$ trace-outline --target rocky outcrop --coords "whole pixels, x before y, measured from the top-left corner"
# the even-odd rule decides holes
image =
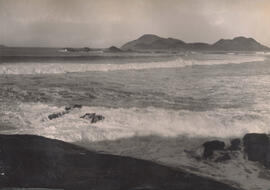
[[[224,162],[222,161],[230,160],[233,156],[233,152],[241,152],[241,154],[245,155],[248,160],[253,161],[259,162],[263,165],[268,169],[270,169],[270,139],[268,135],[266,134],[250,133],[245,135],[242,139],[242,140],[238,138],[236,139],[232,139],[228,148],[225,147],[225,143],[221,141],[217,140],[212,141],[208,141],[203,144],[204,150],[202,155],[202,159],[207,159],[211,161],[220,162]],[[196,158],[196,160],[201,160],[197,158]]]
[[[252,133],[250,134],[246,134],[243,139],[244,150],[247,156],[248,160],[255,161],[257,161],[261,163],[268,168],[270,168],[270,144],[268,135],[264,134],[260,134]]]
[[[55,113],[48,115],[49,120],[57,119],[57,118],[61,117],[66,114],[70,113],[72,110],[77,109],[81,109],[82,107],[82,105],[78,105],[76,104],[72,106],[67,106],[64,111]],[[86,119],[90,121],[91,123],[95,123],[97,122],[105,119],[105,117],[101,115],[94,113],[87,113],[80,117],[81,118]]]
[[[51,120],[61,117],[66,114],[67,114],[74,109],[77,108],[79,109],[82,108],[82,105],[75,105],[71,106],[65,107],[65,111],[55,113],[48,115],[48,118]]]
[[[206,159],[212,156],[214,152],[214,151],[219,150],[224,150],[225,146],[225,143],[221,141],[215,140],[214,141],[210,141],[206,142],[203,144],[204,148],[203,158],[204,157]]]
[[[238,138],[234,139],[233,138],[230,142],[231,144],[229,148],[227,149],[233,151],[241,150],[241,146],[240,148],[241,144],[241,140]]]
[[[105,117],[101,115],[99,115],[95,113],[87,113],[80,117],[81,118],[86,119],[91,121],[91,123],[96,123],[97,122],[105,119]]]
[[[92,189],[103,190],[133,190],[137,189],[144,190],[198,190],[236,190],[238,189],[206,177],[199,176],[180,169],[176,169],[157,164],[153,162],[127,157],[104,154],[93,152],[71,144],[60,141],[32,135],[0,135],[0,188],[10,188],[14,187],[33,188],[48,188],[86,190]]]
[[[49,120],[52,120],[60,117],[68,113],[68,111],[62,111],[64,112],[59,112],[48,115]]]
[[[108,48],[103,50],[103,52],[110,53],[119,53],[124,52],[122,50],[114,46],[112,46]]]
[[[91,48],[87,47],[82,47],[84,48],[64,48],[63,50],[67,51],[68,52],[87,52],[91,51]]]

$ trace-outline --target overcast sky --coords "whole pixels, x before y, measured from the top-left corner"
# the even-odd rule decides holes
[[[123,43],[137,38],[143,34],[156,34],[165,37],[173,37],[178,38],[187,42],[196,42],[198,41],[212,43],[221,38],[230,38],[242,35],[253,38],[266,45],[270,46],[270,0],[0,0],[0,44],[15,46],[76,46],[107,47],[112,45],[121,46]]]

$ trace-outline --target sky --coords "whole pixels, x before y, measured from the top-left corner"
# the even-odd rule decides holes
[[[12,46],[24,46],[77,47],[108,47],[112,45],[121,46],[126,42],[137,38],[144,34],[155,34],[164,37],[172,37],[180,39],[187,42],[202,42],[213,43],[221,38],[232,38],[238,36],[252,37],[264,45],[270,46],[270,0],[0,0],[0,44]]]

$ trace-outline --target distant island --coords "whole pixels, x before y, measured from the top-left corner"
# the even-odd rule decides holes
[[[128,42],[121,47],[121,49],[126,50],[144,51],[148,50],[166,50],[171,51],[169,50],[180,51],[270,51],[270,48],[267,47],[261,44],[252,38],[241,37],[237,37],[232,39],[221,39],[214,44],[202,43],[201,42],[195,43],[187,43],[181,40],[173,38],[165,38],[152,34],[146,34],[135,40]]]
[[[87,56],[90,52],[101,53],[130,53],[137,52],[141,53],[154,52],[158,53],[167,52],[175,52],[173,53],[182,52],[196,51],[215,52],[232,52],[236,51],[249,52],[255,52],[257,51],[266,52],[270,51],[270,48],[266,46],[261,44],[254,39],[241,36],[242,37],[236,37],[232,39],[221,39],[216,42],[212,44],[205,43],[201,42],[193,43],[188,43],[178,39],[174,38],[165,38],[152,34],[145,34],[135,40],[125,43],[122,47],[111,46],[107,48],[73,47],[54,48],[52,47],[11,47],[0,44],[0,47],[2,56],[28,56],[33,55],[36,57],[40,55],[43,56],[57,56],[55,57],[64,56],[70,56],[68,55],[77,56]]]

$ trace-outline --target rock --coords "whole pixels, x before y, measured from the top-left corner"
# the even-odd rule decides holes
[[[232,139],[231,142],[231,146],[227,149],[233,151],[241,150],[240,143],[241,145],[241,140],[238,138],[234,139]]]
[[[4,164],[0,171],[5,174],[0,177],[0,188],[12,189],[18,187],[36,189],[72,189],[87,190],[91,189],[102,190],[144,190],[149,189],[162,190],[238,190],[236,188],[218,181],[191,173],[181,169],[177,169],[162,165],[149,161],[129,157],[104,154],[87,150],[76,145],[57,140],[31,135],[0,135],[0,162]]]
[[[66,107],[65,108],[66,111],[69,111],[73,109],[78,108],[78,109],[82,108],[82,105],[76,104],[75,105]]]
[[[47,117],[51,120],[52,120],[60,117],[66,114],[67,113],[69,112],[65,111],[64,112],[60,112],[51,114]]]
[[[248,158],[248,160],[253,161],[258,161],[264,165],[269,168],[270,166],[270,147],[269,138],[266,134],[250,133],[251,134],[246,134],[243,139],[244,149],[245,152]]]
[[[204,149],[203,157],[206,159],[212,156],[214,152],[214,151],[219,150],[224,150],[225,144],[224,142],[216,140],[212,141],[205,142],[204,145],[203,143]]]
[[[50,120],[58,118],[68,113],[72,110],[76,108],[80,109],[81,107],[82,109],[82,105],[78,105],[76,104],[72,106],[65,107],[65,111],[51,114],[47,117],[50,119]]]
[[[96,123],[97,122],[105,119],[105,117],[101,115],[97,115],[96,113],[86,113],[86,114],[80,117],[80,118],[87,119],[91,121],[91,123]]]
[[[114,46],[112,46],[106,49],[104,49],[104,52],[111,53],[119,53],[124,51],[122,50],[121,49]]]
[[[215,162],[223,162],[231,159],[231,157],[228,152],[224,152],[226,153],[222,153],[222,155],[215,159]]]
[[[270,146],[268,146],[266,154],[264,166],[269,169],[270,169]]]

